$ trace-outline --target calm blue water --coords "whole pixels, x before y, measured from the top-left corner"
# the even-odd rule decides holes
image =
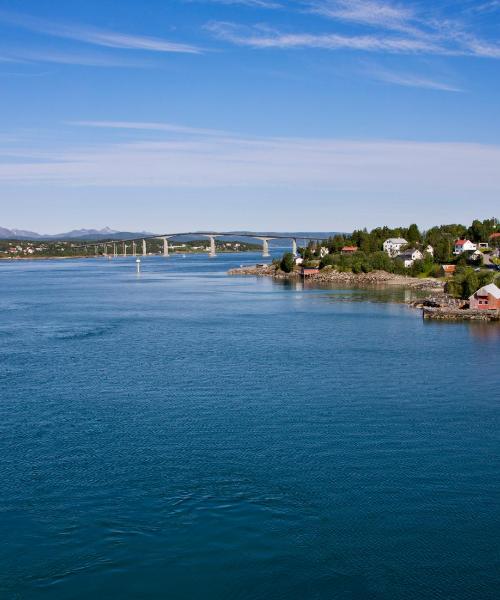
[[[132,259],[0,263],[0,597],[30,598],[308,599],[494,599],[499,590],[500,478],[499,449],[500,329],[494,325],[423,323],[419,312],[398,304],[381,302],[385,292],[301,289],[263,279],[226,277],[227,268],[259,259],[250,255],[226,255],[210,261],[205,256],[144,259],[142,276],[136,277]]]

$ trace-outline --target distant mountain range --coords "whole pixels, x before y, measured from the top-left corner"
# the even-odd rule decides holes
[[[114,239],[124,239],[138,237],[142,235],[148,236],[155,235],[149,232],[122,232],[111,229],[108,227],[98,230],[94,229],[80,229],[58,234],[41,234],[32,231],[17,229],[11,229],[0,227],[0,239],[31,240],[100,240],[113,238]]]

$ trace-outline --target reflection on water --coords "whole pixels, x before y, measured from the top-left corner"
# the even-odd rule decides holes
[[[430,293],[425,291],[405,288],[401,286],[382,284],[363,286],[348,285],[334,282],[316,282],[310,279],[308,280],[298,279],[290,280],[272,279],[275,286],[296,291],[320,291],[335,292],[329,295],[330,299],[339,301],[374,302],[387,302],[408,303],[423,299],[427,297]]]

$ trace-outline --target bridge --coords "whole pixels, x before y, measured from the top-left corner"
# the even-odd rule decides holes
[[[170,253],[169,246],[169,240],[182,237],[206,238],[209,243],[208,256],[216,257],[216,239],[225,237],[254,239],[262,242],[262,256],[265,258],[270,256],[269,247],[269,242],[276,239],[286,240],[291,243],[291,252],[296,255],[298,240],[318,240],[318,237],[306,236],[295,237],[284,234],[270,234],[255,232],[221,232],[211,231],[209,232],[189,232],[158,234],[118,240],[114,239],[84,244],[74,248],[84,248],[87,252],[93,248],[96,256],[102,251],[102,255],[115,257],[129,255],[134,257],[138,255],[147,256],[147,241],[158,240],[163,240],[163,256],[168,257]]]

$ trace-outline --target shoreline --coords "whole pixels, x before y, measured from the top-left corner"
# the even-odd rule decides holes
[[[391,286],[398,286],[418,291],[430,291],[436,293],[444,293],[445,282],[431,278],[418,278],[395,274],[384,271],[374,271],[367,273],[340,272],[332,269],[325,268],[317,273],[307,276],[306,281],[313,283],[336,283],[360,287],[373,287],[378,285]],[[232,276],[246,276],[269,277],[279,280],[301,280],[301,275],[296,271],[288,273],[278,270],[273,265],[257,266],[250,267],[240,267],[229,270],[228,274]]]

